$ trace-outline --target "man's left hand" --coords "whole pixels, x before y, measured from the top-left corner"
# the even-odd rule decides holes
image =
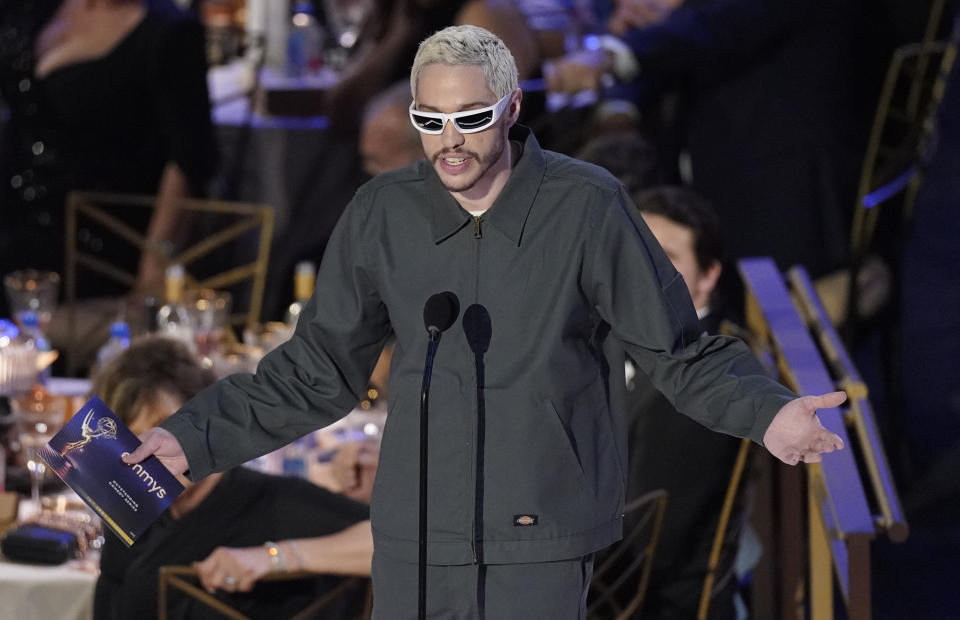
[[[839,391],[818,396],[804,396],[788,402],[776,415],[764,435],[763,442],[768,451],[783,462],[792,465],[802,462],[809,463],[822,461],[822,454],[843,448],[843,442],[841,438],[823,427],[816,413],[817,409],[837,407],[846,400],[846,392]]]

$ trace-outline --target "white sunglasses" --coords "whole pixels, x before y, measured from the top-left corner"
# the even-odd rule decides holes
[[[449,114],[419,111],[414,108],[414,103],[411,103],[409,110],[410,118],[413,125],[417,130],[425,134],[438,135],[443,133],[447,120],[452,121],[456,129],[461,133],[474,133],[487,129],[497,121],[508,104],[512,93],[508,93],[495,104],[484,108],[463,111]]]

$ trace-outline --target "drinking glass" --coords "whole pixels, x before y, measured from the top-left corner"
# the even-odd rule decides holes
[[[20,336],[18,328],[10,321],[0,318],[0,397],[24,395],[34,384],[38,375],[37,366],[38,351],[33,347],[28,345]]]
[[[227,292],[208,289],[203,289],[187,293],[186,306],[193,325],[194,335],[198,355],[208,358],[224,335],[229,323],[232,300],[231,295]]]
[[[39,510],[41,486],[48,467],[40,456],[40,451],[57,431],[62,427],[66,412],[67,399],[50,396],[41,389],[32,391],[22,398],[14,399],[14,411],[17,422],[19,443],[31,478],[31,498],[35,507]]]
[[[21,314],[26,311],[32,311],[36,313],[41,332],[45,332],[57,305],[60,277],[58,273],[51,271],[41,271],[33,269],[25,269],[12,272],[6,275],[4,279],[4,285],[10,308],[18,325],[22,327]]]

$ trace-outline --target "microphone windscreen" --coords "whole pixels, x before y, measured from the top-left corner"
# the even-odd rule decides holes
[[[424,308],[424,324],[427,331],[430,332],[434,331],[441,332],[446,331],[453,323],[459,314],[459,301],[456,295],[448,291],[431,295],[427,301]]]
[[[483,355],[488,349],[492,333],[491,319],[488,312],[484,306],[477,304],[472,304],[465,311],[463,316],[462,325],[469,345],[472,351],[476,355]]]

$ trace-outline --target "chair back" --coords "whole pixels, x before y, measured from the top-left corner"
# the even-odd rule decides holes
[[[721,559],[725,549],[729,551],[736,544],[743,520],[734,518],[734,511],[738,500],[741,496],[742,479],[747,466],[752,443],[748,437],[741,440],[720,512],[708,560],[707,570],[704,580],[696,620],[707,620],[711,602],[716,593],[725,586],[728,580],[735,578],[733,562],[729,562],[723,574],[719,574],[721,567]]]
[[[191,199],[180,201],[178,217],[189,223],[185,241],[177,246],[161,246],[147,240],[145,222],[149,222],[156,205],[156,196],[74,191],[67,196],[66,245],[64,272],[64,297],[69,325],[67,351],[83,349],[78,333],[105,333],[114,316],[109,312],[99,318],[102,325],[85,325],[82,330],[77,328],[74,309],[79,295],[78,286],[81,274],[87,282],[96,282],[98,289],[110,289],[110,294],[123,295],[134,291],[137,284],[136,266],[143,255],[151,255],[165,265],[180,264],[184,266],[187,290],[212,289],[228,291],[233,295],[233,311],[229,324],[239,327],[255,324],[260,317],[275,216],[269,206],[241,202]],[[123,256],[123,264],[115,264],[103,256]]]
[[[881,205],[899,202],[901,214],[909,217],[919,188],[924,159],[933,139],[933,120],[943,95],[945,79],[952,67],[956,54],[958,31],[946,40],[938,40],[942,29],[946,0],[933,0],[924,34],[920,41],[897,48],[893,53],[879,97],[861,171],[851,233],[851,256],[855,266],[876,242]],[[897,224],[891,223],[890,228],[898,228]]]
[[[639,616],[649,578],[667,504],[667,493],[662,488],[650,492],[632,501],[624,508],[624,521],[630,526],[623,539],[597,554],[587,602],[587,617],[591,620],[624,620]]]
[[[192,599],[232,620],[249,620],[248,616],[237,610],[226,601],[209,593],[200,586],[197,570],[189,566],[171,565],[160,567],[158,599],[158,620],[175,620],[171,615],[171,594],[176,593]],[[338,584],[301,610],[291,616],[286,620],[307,620],[311,618],[322,617],[324,610],[342,596],[348,595],[360,587],[364,587],[366,591],[362,613],[353,620],[367,620],[371,617],[372,607],[372,591],[369,578],[359,577],[344,577]],[[270,581],[303,579],[313,577],[312,573],[298,572],[270,574],[263,579]]]

